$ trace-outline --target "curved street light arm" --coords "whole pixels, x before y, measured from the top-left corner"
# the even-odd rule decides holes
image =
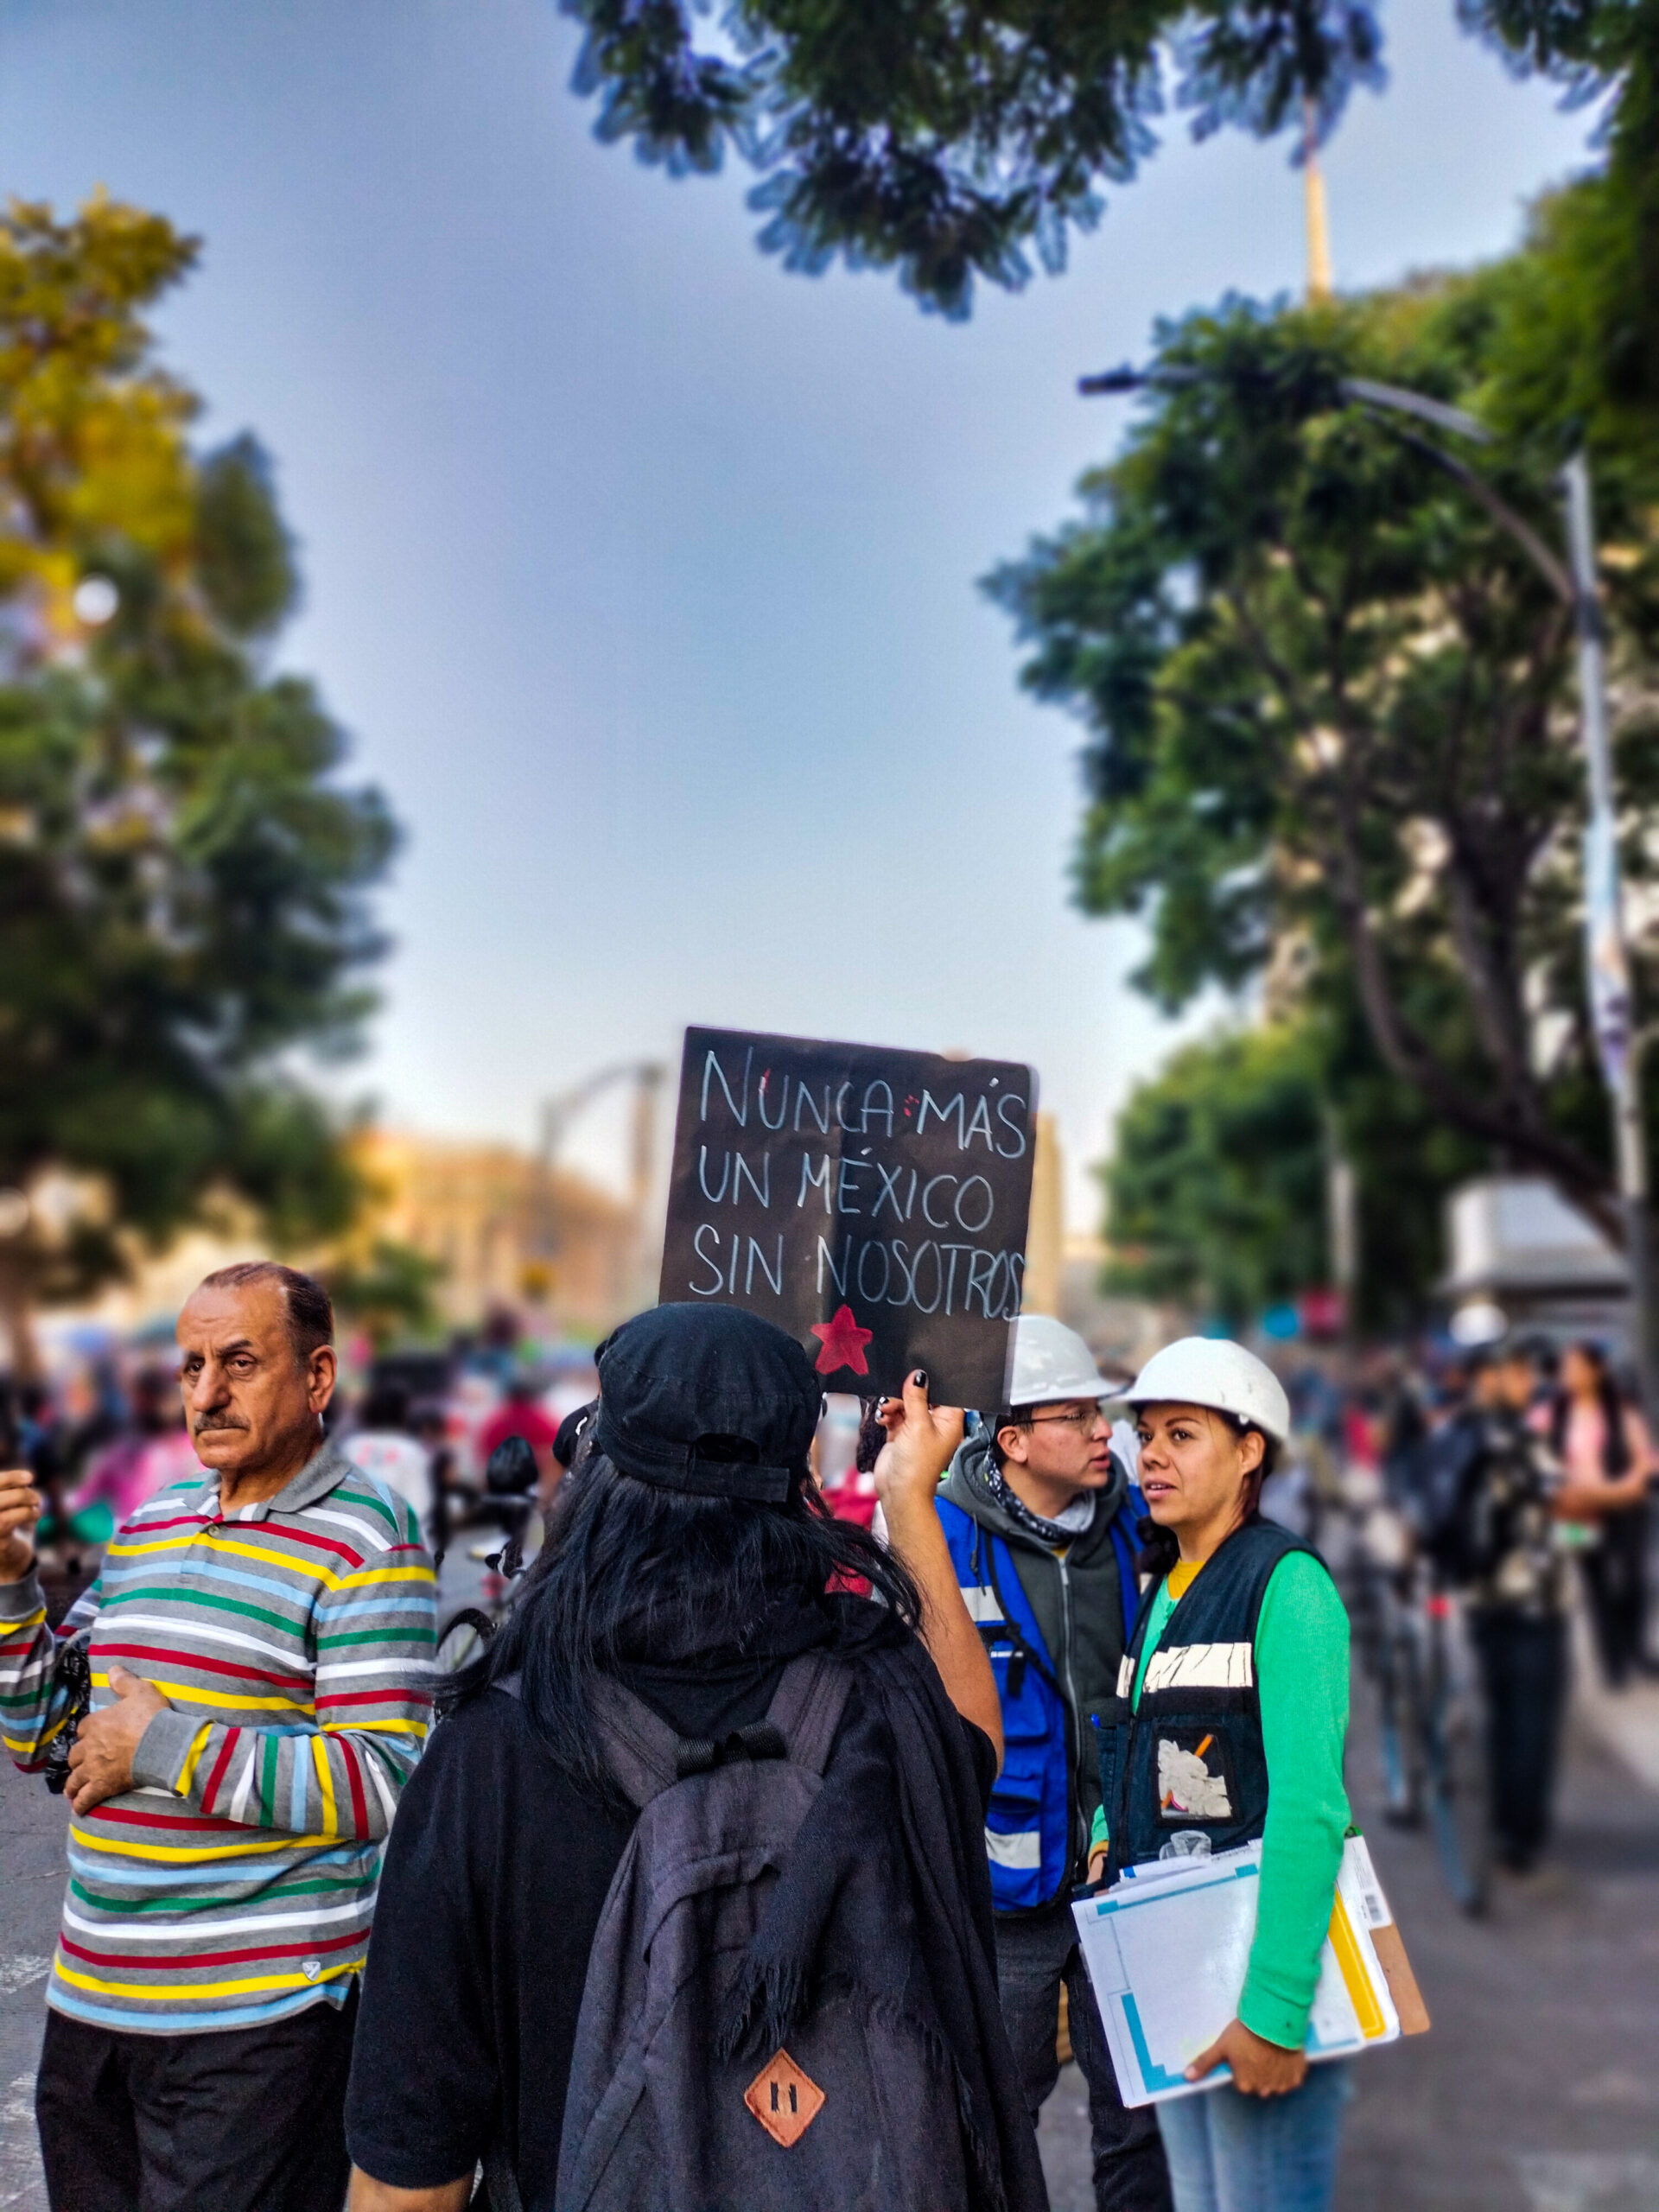
[[[1566,569],[1529,524],[1469,465],[1413,431],[1395,424],[1389,425],[1406,442],[1431,459],[1457,480],[1520,546],[1565,607],[1576,610],[1580,597]]]
[[[1466,411],[1408,389],[1364,378],[1344,378],[1338,386],[1345,398],[1411,415],[1434,427],[1484,443],[1491,442],[1493,433]]]

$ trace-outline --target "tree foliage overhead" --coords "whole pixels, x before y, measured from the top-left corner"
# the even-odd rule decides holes
[[[1311,118],[1321,139],[1335,126],[1353,89],[1382,85],[1382,31],[1372,0],[561,0],[586,29],[575,87],[601,100],[598,133],[678,174],[718,169],[729,144],[760,174],[750,204],[766,218],[759,239],[791,270],[818,273],[840,254],[850,266],[895,267],[924,308],[967,315],[976,277],[1016,288],[1030,273],[1029,248],[1052,270],[1063,264],[1068,232],[1098,220],[1102,185],[1128,183],[1153,148],[1166,80],[1199,138],[1230,124],[1267,137]],[[1604,237],[1602,308],[1623,387],[1637,384],[1659,404],[1659,0],[1453,0],[1463,25],[1496,48],[1516,72],[1549,74],[1577,101],[1614,92],[1607,136],[1616,237]]]
[[[225,1193],[252,1204],[280,1237],[337,1225],[354,1188],[328,1116],[285,1071],[297,1043],[347,1049],[371,1001],[358,976],[382,949],[364,898],[391,851],[393,829],[379,796],[336,781],[346,741],[308,681],[264,671],[258,652],[296,603],[297,574],[264,454],[249,436],[200,459],[188,442],[195,398],[158,364],[144,312],[193,266],[197,249],[161,218],[99,199],[67,221],[42,206],[15,205],[0,224],[0,1185],[35,1192],[53,1176],[92,1195],[60,1218],[36,1205],[26,1231],[0,1240],[0,1304],[15,1324],[35,1296],[83,1291],[120,1268],[123,1230],[159,1239]]]
[[[1155,143],[1151,119],[1162,107],[1161,50],[1173,46],[1177,104],[1191,109],[1198,137],[1229,121],[1270,136],[1312,107],[1320,133],[1331,129],[1356,85],[1382,83],[1379,29],[1366,0],[731,0],[716,14],[689,0],[562,0],[587,31],[575,81],[579,92],[601,94],[601,138],[632,140],[641,157],[677,174],[718,169],[729,143],[761,174],[750,203],[766,218],[760,242],[791,269],[817,274],[839,253],[852,265],[895,266],[924,307],[966,315],[976,275],[1007,287],[1026,280],[1030,245],[1050,270],[1063,264],[1069,228],[1091,226],[1101,213],[1100,184],[1128,182]]]
[[[1089,802],[1076,868],[1079,900],[1090,912],[1147,915],[1152,950],[1138,981],[1164,1007],[1181,1007],[1208,982],[1236,988],[1293,955],[1359,1003],[1382,1064],[1446,1123],[1512,1164],[1543,1172],[1611,1224],[1605,1122],[1583,996],[1580,845],[1584,805],[1570,610],[1487,508],[1414,429],[1343,398],[1344,378],[1366,376],[1466,404],[1501,387],[1514,394],[1513,272],[1502,269],[1314,312],[1271,313],[1236,302],[1161,329],[1155,390],[1118,460],[1084,480],[1084,515],[989,581],[1032,647],[1026,685],[1083,715]],[[1630,880],[1652,877],[1659,817],[1659,733],[1642,672],[1659,627],[1659,555],[1650,487],[1613,471],[1600,520],[1618,562],[1606,576],[1622,672],[1616,762]],[[1519,418],[1479,461],[1485,479],[1546,541],[1560,538],[1546,461],[1561,458],[1544,424]]]

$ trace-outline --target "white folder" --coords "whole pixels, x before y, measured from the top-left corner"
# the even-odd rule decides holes
[[[1262,1847],[1259,1841],[1212,1857],[1161,1861],[1134,1870],[1106,1892],[1073,1904],[1080,1942],[1125,2106],[1137,2107],[1201,2092],[1230,2081],[1230,2069],[1220,2066],[1198,2083],[1186,2082],[1184,2069],[1236,2017],[1255,1927]],[[1390,2042],[1401,2033],[1400,2018],[1369,1931],[1389,1922],[1389,1911],[1361,1836],[1345,1842],[1305,2046],[1312,2061],[1344,2056]]]

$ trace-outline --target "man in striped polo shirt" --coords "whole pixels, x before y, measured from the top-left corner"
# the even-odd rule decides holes
[[[68,2212],[339,2212],[348,2173],[342,2117],[354,2012],[385,1837],[427,1732],[433,1637],[434,1577],[412,1510],[323,1437],[321,1417],[335,1386],[332,1311],[321,1287],[290,1268],[255,1262],[209,1275],[181,1314],[181,1387],[201,1471],[148,1500],[113,1536],[99,1574],[53,1637],[29,1541],[41,1504],[26,1473],[0,1474],[0,1708],[8,1750],[25,1770],[38,1769],[68,1716],[53,1669],[64,1637],[89,1630],[92,1703],[69,1754],[69,1884],[50,1982],[36,2107],[50,2201]]]

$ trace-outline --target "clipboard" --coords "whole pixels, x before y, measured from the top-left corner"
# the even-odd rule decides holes
[[[1231,2078],[1224,2066],[1197,2083],[1186,2082],[1184,2069],[1236,2016],[1255,1931],[1262,1849],[1260,1841],[1208,1858],[1158,1862],[1132,1871],[1109,1891],[1073,1904],[1074,1921],[1124,2104],[1133,2107],[1205,2092]],[[1381,2045],[1427,2027],[1427,2016],[1362,1836],[1345,1840],[1307,2033],[1307,2055],[1313,2061],[1344,2056]],[[1380,1932],[1396,1969],[1392,1978],[1376,1942]]]

